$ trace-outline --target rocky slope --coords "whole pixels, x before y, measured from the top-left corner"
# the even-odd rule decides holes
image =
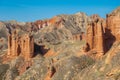
[[[71,79],[74,80],[120,80],[120,57],[119,59],[120,55],[120,49],[119,45],[120,47],[120,42],[115,42],[112,47],[109,51],[103,58],[103,59],[100,60],[95,63],[95,64],[88,67],[79,72],[76,76],[73,76],[75,77]]]
[[[50,19],[43,20],[39,20],[34,22],[30,22],[24,23],[13,21],[5,22],[1,21],[0,24],[0,51],[1,49],[0,56],[0,80],[120,80],[120,58],[119,60],[120,53],[119,55],[120,49],[120,39],[119,35],[120,23],[120,7],[119,7],[111,13],[106,16],[106,19],[101,18],[97,15],[88,16],[83,13],[80,12],[73,15],[59,15],[54,17]]]
[[[40,21],[36,21],[35,23],[39,28],[40,26],[40,30],[37,35],[38,35],[40,43],[41,42],[48,42],[52,44],[56,44],[65,40],[80,40],[85,37],[84,36],[84,35],[86,31],[86,27],[87,23],[91,20],[90,19],[86,14],[82,13],[76,13],[78,14],[70,15],[60,15],[56,16],[49,20]],[[39,36],[39,34],[41,35],[43,36]],[[81,39],[80,37],[81,35]]]

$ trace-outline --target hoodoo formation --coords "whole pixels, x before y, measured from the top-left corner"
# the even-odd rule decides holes
[[[17,32],[15,31],[10,35],[8,37],[8,54],[7,55],[11,57],[14,57],[21,56],[25,58],[25,60],[28,60],[34,56],[34,41],[33,36],[32,36],[28,34],[23,35],[19,36]]]
[[[99,55],[102,55],[106,53],[111,47],[115,41],[119,41],[120,37],[119,38],[120,34],[120,30],[119,32],[120,28],[120,16],[119,12],[116,12],[120,9],[118,7],[118,9],[114,11],[110,14],[107,15],[106,22],[105,21],[105,20],[101,18],[97,15],[95,15],[91,16],[92,21],[89,23],[88,24],[86,38],[86,43],[87,41],[86,46],[87,46],[85,50],[86,51],[97,51],[95,52]]]
[[[102,19],[98,16],[97,15],[93,15],[92,17],[92,21],[89,23],[88,24],[86,38],[86,44],[87,48],[86,46],[86,51],[96,51],[97,54],[102,56],[104,53],[104,46],[105,48],[104,43],[104,29],[102,21],[103,23],[103,19]]]

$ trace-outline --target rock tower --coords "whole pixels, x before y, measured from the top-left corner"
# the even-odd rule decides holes
[[[26,61],[27,59],[28,61],[28,59],[33,57],[34,55],[34,41],[33,36],[29,35],[31,34],[27,34],[20,36],[18,35],[16,31],[15,31],[10,35],[8,37],[8,56],[16,57],[19,56],[19,55],[24,57]]]

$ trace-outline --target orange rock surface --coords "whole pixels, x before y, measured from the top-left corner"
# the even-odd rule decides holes
[[[120,14],[114,13],[115,12],[112,13],[107,15],[107,21],[106,19],[107,25],[107,29],[111,30],[111,33],[115,36],[116,40],[120,40]]]
[[[95,52],[100,54],[98,55],[101,55],[107,52],[111,47],[115,41],[119,41],[120,39],[120,25],[119,27],[120,23],[120,15],[118,11],[120,10],[116,10],[114,11],[110,14],[108,14],[106,20],[105,20],[101,18],[97,15],[95,15],[91,16],[92,21],[88,24],[87,30],[86,33],[87,31],[86,38],[86,42],[87,42],[85,47],[85,51],[97,51]],[[119,7],[118,9],[120,9]]]
[[[61,21],[62,23],[63,20],[59,17],[56,16],[50,19],[44,20],[39,20],[33,23],[40,29],[48,26],[61,27],[62,25]]]
[[[21,56],[25,58],[25,60],[28,60],[33,57],[34,53],[34,41],[33,37],[27,34],[26,34],[22,36],[18,36],[15,30],[11,35],[8,36],[8,52],[7,56],[10,57],[16,57],[20,55]]]
[[[102,21],[104,20],[100,19],[97,15],[93,15],[95,16],[91,16],[93,17],[93,21],[90,21],[92,22],[88,24],[86,38],[86,40],[87,44],[86,42],[87,46],[87,51],[94,50],[98,53],[100,54],[98,55],[103,55],[104,53],[104,46],[105,48],[104,43],[104,31]]]

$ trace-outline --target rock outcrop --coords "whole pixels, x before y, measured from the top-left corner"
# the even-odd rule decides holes
[[[73,15],[58,15],[50,19],[44,20],[40,20],[33,23],[38,27],[39,27],[40,31],[39,29],[39,34],[34,35],[38,37],[39,37],[38,43],[39,42],[47,42],[53,44],[57,44],[64,41],[65,40],[80,40],[84,39],[83,40],[85,39],[86,29],[87,24],[90,20],[90,16],[89,18],[85,13],[78,12],[80,13],[77,13]],[[39,36],[40,35],[42,36]]]
[[[110,14],[108,14],[106,20],[105,20],[101,18],[97,15],[93,15],[91,18],[92,21],[88,24],[87,32],[86,37],[86,42],[87,40],[85,51],[95,51],[95,53],[99,53],[101,55],[100,53],[104,54],[105,53],[109,50],[115,41],[119,41],[120,37],[120,8],[117,9]]]
[[[51,28],[54,27],[62,27],[62,21],[65,21],[63,19],[57,16],[54,17],[50,19],[44,20],[39,20],[33,23],[39,28],[37,29],[42,29],[42,28],[50,26]]]
[[[11,57],[16,57],[20,55],[26,59],[24,60],[29,60],[30,57],[31,59],[34,55],[34,41],[33,37],[28,34],[26,34],[22,36],[17,35],[17,32],[15,31],[10,35],[8,37],[8,54],[7,55]]]
[[[78,74],[73,77],[74,78],[70,80],[120,80],[120,66],[119,68],[120,64],[120,42],[116,42],[118,43],[114,43],[110,50],[104,58],[102,58],[102,60],[96,62],[95,64],[88,67],[79,72]]]
[[[103,55],[104,53],[104,47],[105,49],[104,42],[104,34],[103,23],[102,25],[103,20],[102,19],[101,20],[99,16],[95,15],[92,16],[92,21],[88,24],[86,38],[86,43],[87,41],[86,46],[87,46],[86,51],[92,51],[92,50],[96,51],[96,53],[100,54],[98,55]]]
[[[106,47],[105,45],[106,49],[106,52],[110,49],[115,41],[119,41],[120,37],[120,7],[118,8],[111,13],[109,15],[108,13],[106,17],[106,21],[105,34],[105,43]]]
[[[112,13],[107,15],[107,22],[106,20],[107,24],[107,29],[109,29],[110,30],[112,35],[114,36],[117,41],[120,40],[120,7],[118,8],[112,12]]]

